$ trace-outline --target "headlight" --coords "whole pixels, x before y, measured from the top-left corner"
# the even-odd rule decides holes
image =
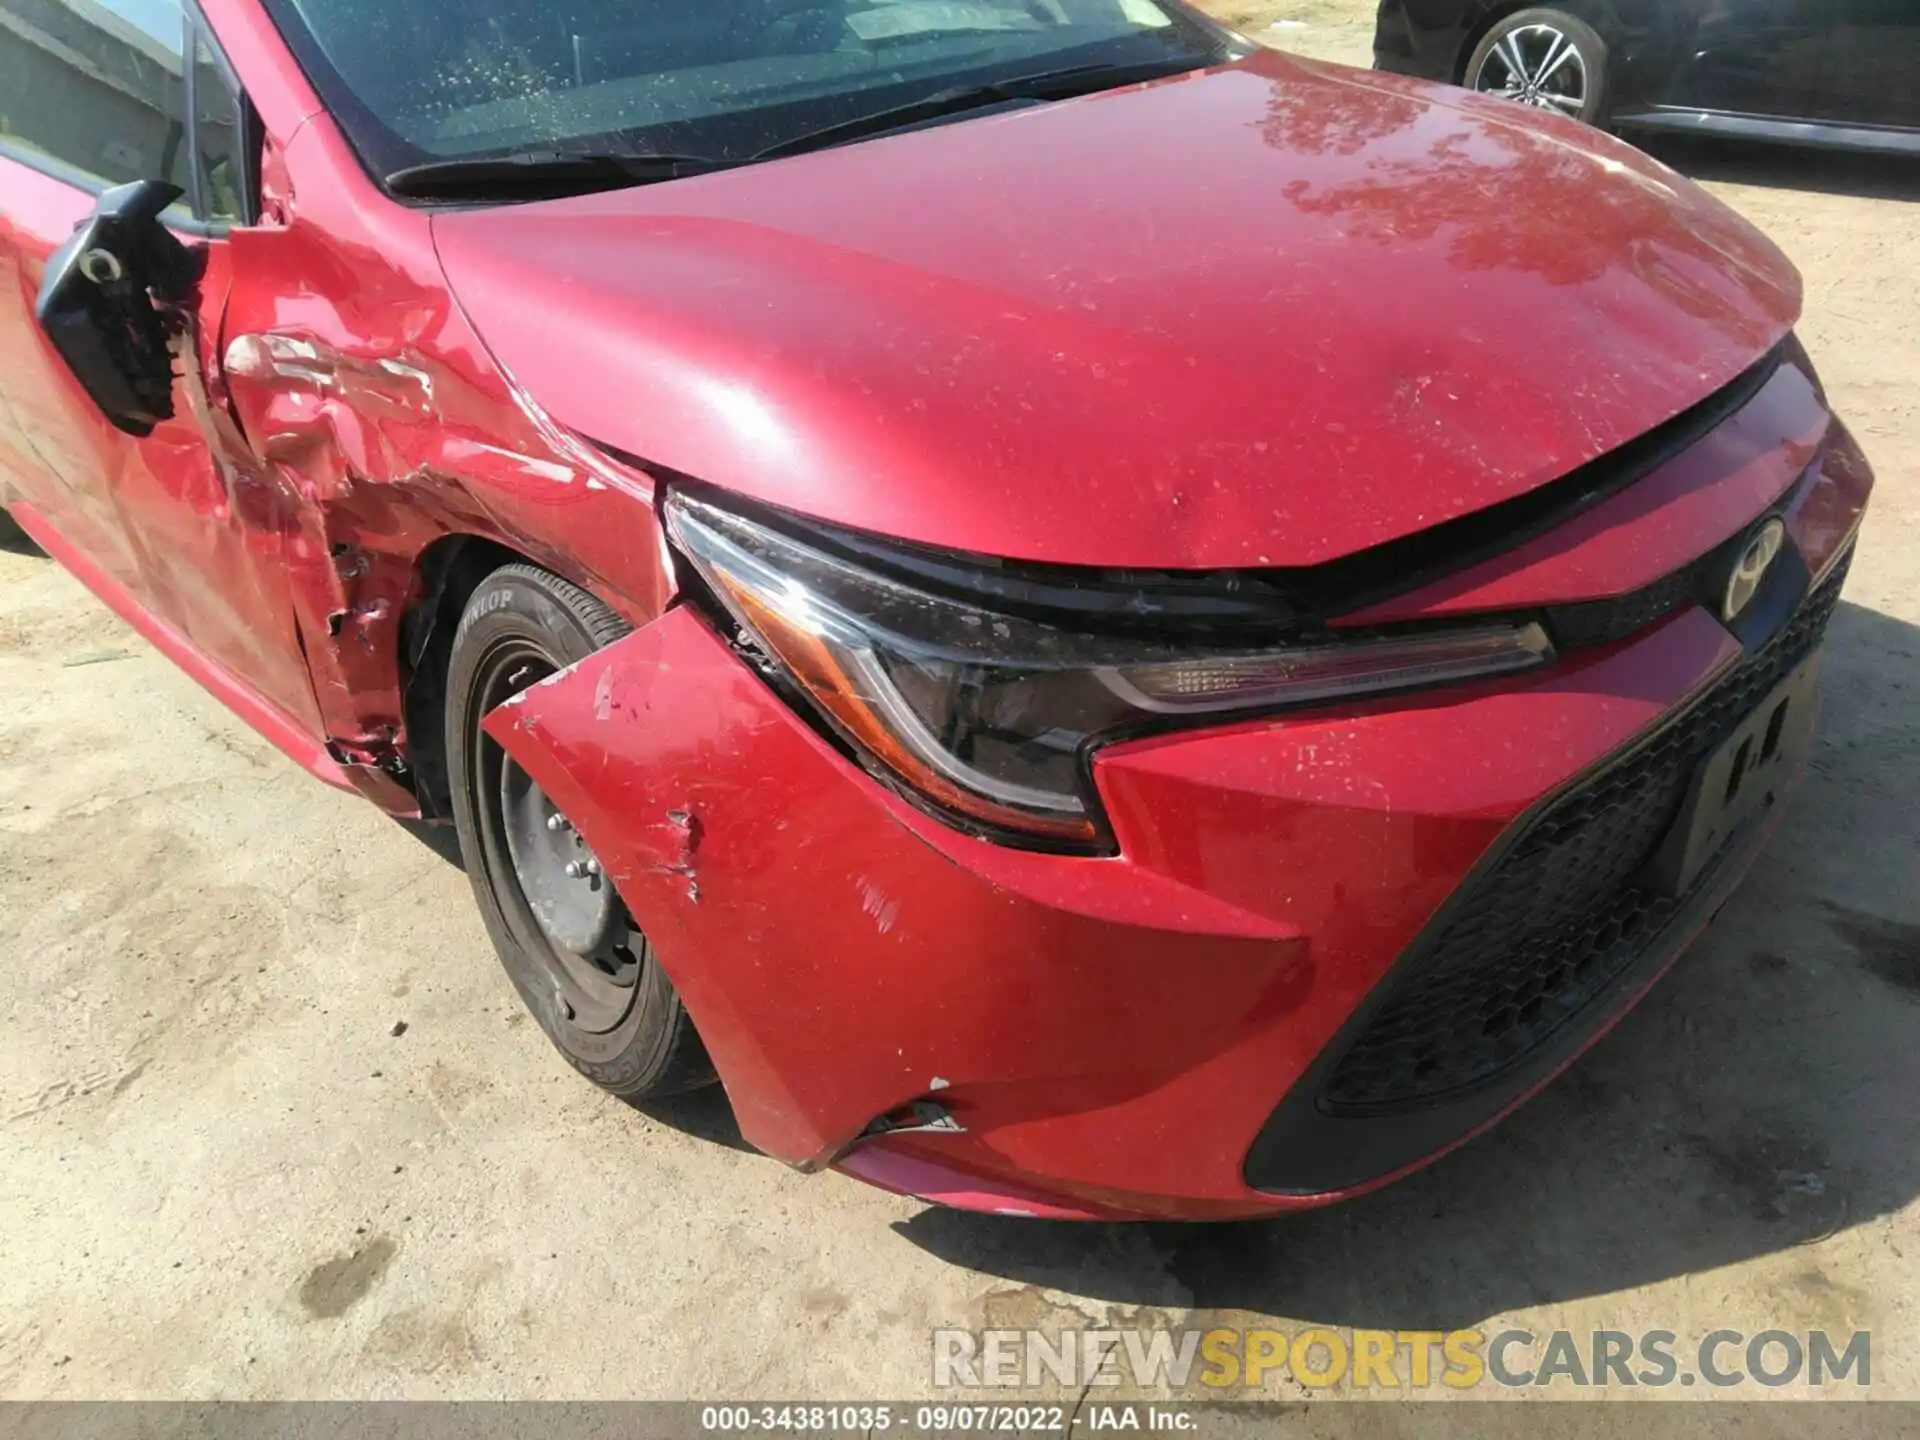
[[[746,636],[776,666],[779,677],[878,775],[951,822],[1018,842],[1081,849],[1098,848],[1104,838],[1087,760],[1096,743],[1119,734],[1298,704],[1319,703],[1536,667],[1552,657],[1550,643],[1538,624],[1481,625],[1385,638],[1211,653],[1201,648],[1080,633],[914,587],[677,490],[665,502],[669,534]]]

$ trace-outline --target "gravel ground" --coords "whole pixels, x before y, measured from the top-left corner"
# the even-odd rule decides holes
[[[1872,1330],[1875,1395],[1920,1397],[1920,1156],[1913,1098],[1920,1090],[1920,720],[1920,208],[1920,171],[1813,156],[1696,148],[1664,155],[1780,238],[1808,278],[1806,339],[1882,480],[1829,651],[1824,738],[1784,829],[1714,931],[1637,1012],[1555,1088],[1488,1138],[1377,1197],[1283,1223],[1208,1228],[1043,1226],[934,1211],[831,1176],[805,1179],[743,1149],[717,1096],[645,1114],[599,1096],[565,1068],[521,1014],[444,850],[295,771],[40,556],[0,552],[0,1003],[0,1396],[906,1397],[928,1390],[930,1328],[1085,1324],[1454,1327]],[[1364,64],[1370,9],[1327,3],[1217,7],[1269,43]]]

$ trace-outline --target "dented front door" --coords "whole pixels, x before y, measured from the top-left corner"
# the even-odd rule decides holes
[[[286,571],[291,499],[268,473],[237,465],[234,457],[246,455],[219,395],[221,322],[232,279],[229,241],[182,236],[205,253],[205,269],[174,345],[173,414],[142,439],[124,433],[106,421],[46,344],[36,346],[36,450],[59,457],[62,486],[78,492],[91,526],[72,542],[88,547],[106,527],[109,555],[95,555],[148,612],[177,631],[203,656],[310,734],[318,734],[318,716],[294,624]],[[52,251],[86,212],[85,196],[24,238],[28,273],[38,275]]]
[[[123,502],[147,562],[152,607],[182,630],[195,647],[312,736],[322,732],[291,602],[288,547],[294,535],[297,498],[271,470],[256,464],[229,411],[222,371],[222,320],[234,281],[231,241],[221,237],[207,242],[207,264],[193,330],[177,344],[174,418],[144,440],[130,441],[134,453],[118,465]]]
[[[49,157],[37,165],[0,154],[0,274],[12,279],[0,313],[0,369],[4,369],[9,469],[25,500],[127,600],[178,634],[207,663],[306,735],[319,735],[317,707],[296,631],[286,572],[293,499],[272,476],[253,467],[226,407],[221,370],[222,321],[234,280],[229,218],[211,206],[233,207],[204,177],[233,171],[240,134],[237,94],[205,37],[189,26],[173,64],[194,66],[190,76],[164,76],[154,105],[179,117],[181,90],[195,99],[191,126],[172,121],[169,159],[160,162],[128,141],[125,165],[182,180],[190,195],[162,218],[202,258],[201,278],[173,314],[172,412],[143,437],[124,432],[106,417],[34,321],[34,300],[51,257],[94,210],[103,180]],[[151,35],[146,48],[162,58],[174,53]]]

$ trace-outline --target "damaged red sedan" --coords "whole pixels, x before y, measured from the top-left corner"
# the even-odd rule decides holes
[[[1389,1181],[1494,1123],[1608,1029],[1714,914],[1778,819],[1814,726],[1818,654],[1872,480],[1793,333],[1801,286],[1777,248],[1678,176],[1605,135],[1494,98],[1267,53],[1173,0],[0,0],[0,499],[30,536],[304,768],[399,815],[451,823],[504,968],[556,1046],[590,1080],[634,1099],[723,1082],[745,1138],[772,1156],[952,1205],[1051,1217],[1236,1218],[1323,1203]]]

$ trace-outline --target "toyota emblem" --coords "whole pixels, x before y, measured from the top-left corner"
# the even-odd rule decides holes
[[[1765,576],[1784,543],[1786,527],[1780,518],[1771,518],[1751,535],[1734,566],[1725,589],[1721,611],[1723,622],[1732,623],[1743,613],[1756,595]]]

